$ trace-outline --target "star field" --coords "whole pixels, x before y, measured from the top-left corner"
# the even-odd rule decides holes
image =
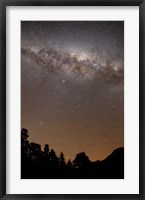
[[[28,129],[31,141],[39,143],[43,146],[48,143],[50,148],[54,148],[57,154],[63,151],[65,155],[66,159],[74,159],[75,155],[80,152],[85,151],[91,160],[101,160],[111,153],[114,149],[124,145],[124,23],[120,21],[116,22],[104,21],[105,22],[95,21],[76,21],[72,22],[52,21],[32,21],[23,21],[21,24],[21,63],[21,116],[22,121],[21,126]]]

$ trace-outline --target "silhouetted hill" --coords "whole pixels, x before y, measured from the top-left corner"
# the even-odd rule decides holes
[[[102,177],[103,178],[124,178],[124,148],[122,147],[115,149],[110,155],[103,160],[102,161],[98,161],[92,162],[92,166],[93,170],[97,169],[98,173],[98,178]],[[96,172],[95,173],[96,175]]]
[[[110,155],[103,160],[103,162],[119,162],[117,161],[121,162],[119,161],[124,161],[124,148],[122,147],[115,149]]]
[[[124,160],[124,148],[122,147],[118,147],[120,148],[115,149],[112,153],[103,160],[101,161],[98,160],[91,163],[97,164],[101,162],[105,162],[103,163],[108,162],[113,162],[117,161],[115,162],[119,161]]]

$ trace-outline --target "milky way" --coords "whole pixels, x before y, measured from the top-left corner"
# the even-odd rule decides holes
[[[59,51],[52,49],[42,49],[40,50],[32,48],[23,48],[22,46],[22,54],[29,57],[35,61],[38,64],[47,72],[63,72],[68,76],[73,77],[73,79],[80,79],[93,78],[99,74],[109,75],[111,79],[114,75],[114,77],[123,77],[123,60],[122,62],[117,60],[117,59],[110,58],[106,56],[105,58],[101,57],[101,55],[98,55],[98,52],[91,52],[87,54],[85,53],[77,53],[69,52]]]
[[[40,143],[42,146],[47,143],[59,153],[63,151],[67,159],[69,158],[73,159],[77,152],[85,151],[92,160],[103,159],[114,149],[124,145],[124,66],[124,22],[103,22],[87,21],[63,22],[59,21],[31,22],[26,21],[21,23],[22,36],[21,45],[21,55],[22,105],[22,127],[28,128],[30,135],[30,140]]]

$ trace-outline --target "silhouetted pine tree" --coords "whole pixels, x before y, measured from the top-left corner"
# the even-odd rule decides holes
[[[66,167],[66,164],[63,152],[61,152],[59,156],[59,167],[62,168]]]
[[[50,152],[49,153],[49,157],[48,155],[50,167],[58,168],[59,164],[59,160],[54,150],[52,148]]]

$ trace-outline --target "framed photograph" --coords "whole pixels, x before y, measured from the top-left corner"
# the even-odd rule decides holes
[[[22,1],[0,1],[1,13],[1,44],[0,51],[1,58],[0,85],[0,112],[1,116],[0,145],[0,194],[1,199],[30,199],[34,198],[41,199],[59,199],[72,198],[77,199],[82,198],[107,199],[111,198],[120,199],[145,199],[143,183],[145,179],[144,166],[144,115],[144,70],[144,61],[143,54],[145,49],[144,34],[144,22],[145,4],[143,0],[117,1],[96,0],[92,1]]]

